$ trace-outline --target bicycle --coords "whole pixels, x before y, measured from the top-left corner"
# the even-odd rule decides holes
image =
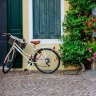
[[[60,57],[57,52],[56,52],[54,48],[53,49],[51,48],[42,48],[36,49],[36,45],[40,44],[40,41],[31,41],[32,44],[34,44],[33,53],[35,54],[28,54],[25,52],[24,52],[23,48],[24,50],[27,44],[25,39],[21,39],[17,37],[12,35],[12,34],[9,33],[5,35],[9,36],[8,37],[8,43],[12,45],[12,46],[9,51],[4,60],[3,68],[2,69],[3,73],[5,73],[5,74],[9,72],[11,69],[15,61],[15,59],[17,55],[18,52],[27,60],[28,64],[26,69],[25,70],[25,71],[30,70],[28,69],[32,67],[30,66],[35,66],[40,72],[48,74],[55,72],[59,67],[60,65]]]

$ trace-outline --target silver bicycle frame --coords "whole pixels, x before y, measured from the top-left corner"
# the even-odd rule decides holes
[[[37,62],[34,62],[30,60],[29,59],[28,57],[32,56],[26,53],[14,42],[12,48],[15,48],[23,57],[24,55],[24,57],[30,64],[31,62],[33,66],[35,63],[37,63]],[[42,63],[43,62],[38,62],[38,63]],[[35,51],[35,53],[36,53],[36,52]],[[33,65],[33,63],[34,63],[34,64]]]

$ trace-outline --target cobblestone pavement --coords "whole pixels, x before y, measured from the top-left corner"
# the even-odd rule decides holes
[[[29,74],[26,72],[10,72],[7,74],[6,75],[1,72],[0,77],[0,96],[96,96],[96,71],[87,71],[83,73],[78,75],[64,75],[63,72],[56,72],[53,74],[45,74],[37,72],[32,72]]]

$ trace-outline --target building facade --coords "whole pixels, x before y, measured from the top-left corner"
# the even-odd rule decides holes
[[[68,3],[63,0],[0,0],[0,40],[0,56],[2,57],[0,60],[0,64],[2,67],[4,57],[10,47],[7,43],[7,38],[6,36],[2,36],[2,34],[7,32],[12,34],[21,38],[24,37],[28,43],[26,49],[23,50],[31,55],[33,46],[30,42],[30,41],[35,40],[40,40],[41,44],[36,46],[38,47],[36,48],[43,47],[48,47],[53,48],[55,45],[55,47],[58,52],[59,48],[59,44],[61,43],[59,39],[63,34],[63,32],[62,23],[64,19],[64,15],[66,14],[66,10],[68,9]],[[16,68],[25,69],[27,65],[27,61],[23,58],[20,56],[19,55],[16,59],[16,64],[13,66]],[[62,69],[62,66],[59,68]],[[35,67],[32,68],[35,70]]]

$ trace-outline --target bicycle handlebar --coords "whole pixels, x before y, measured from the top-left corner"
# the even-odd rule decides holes
[[[26,40],[24,39],[22,39],[12,35],[12,34],[9,33],[8,36],[22,43],[26,43]]]
[[[20,42],[25,42],[27,41],[23,38],[24,39],[17,38],[19,37],[14,36],[10,33],[3,33],[2,37],[3,36],[7,36],[9,39],[10,37]]]

